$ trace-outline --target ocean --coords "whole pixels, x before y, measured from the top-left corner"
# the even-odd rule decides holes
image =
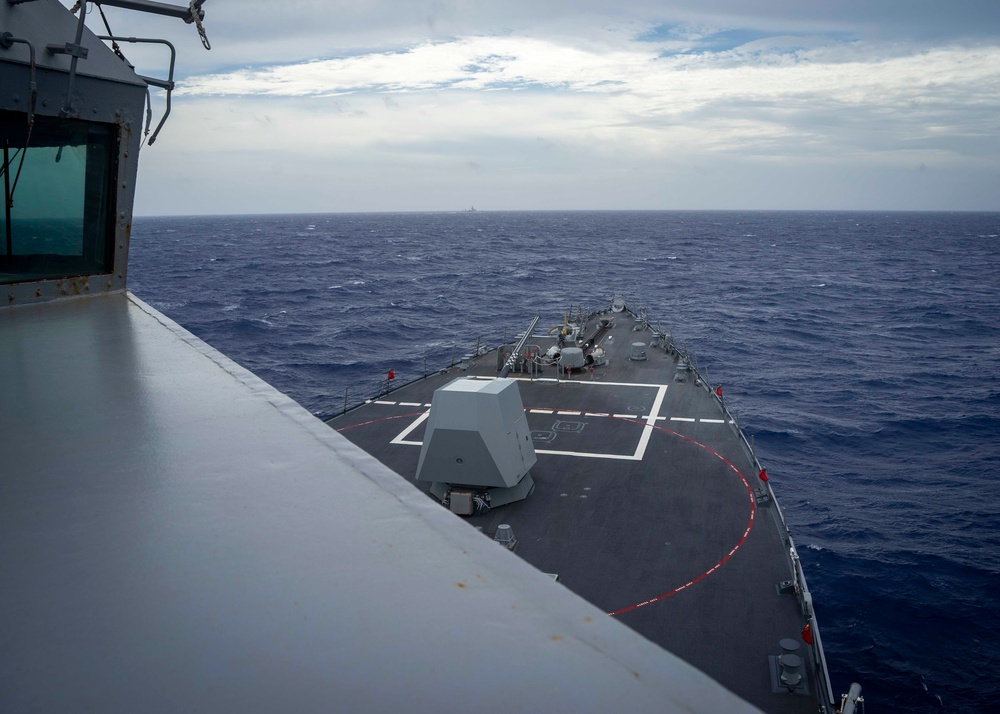
[[[871,712],[1000,712],[1000,280],[1000,213],[700,212],[481,212],[138,218],[133,224],[129,284],[133,292],[318,415],[327,418],[377,392],[390,369],[401,382],[445,366],[480,344],[495,345],[525,327],[533,315],[559,320],[566,309],[603,307],[615,292],[642,306],[692,354],[711,383],[721,385],[769,476],[795,538],[813,596],[836,695],[858,680]]]

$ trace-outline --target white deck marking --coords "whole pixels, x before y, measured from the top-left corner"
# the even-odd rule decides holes
[[[652,433],[655,423],[663,402],[667,389],[666,385],[659,386],[659,388],[650,413],[646,421],[646,425],[640,438],[638,446],[635,453],[636,460],[642,460],[645,451]]]
[[[422,441],[410,441],[406,439],[415,429],[429,417],[430,412],[426,411],[419,415],[415,420],[390,442],[392,444],[400,444],[422,446]]]
[[[398,403],[391,401],[377,400],[373,403],[383,405],[389,405],[394,406]]]
[[[575,384],[655,388],[657,392],[651,411],[648,415],[599,413],[536,408],[526,409],[529,413],[547,415],[564,415],[627,419],[633,422],[638,419],[644,419],[645,423],[634,454],[613,454],[571,451],[536,449],[536,453],[541,454],[617,460],[639,461],[643,459],[656,422],[669,419],[659,415],[669,384],[656,384],[605,382],[596,382],[581,380]],[[423,442],[407,439],[429,416],[429,411],[424,411],[389,443],[400,445],[422,446]],[[673,421],[692,423],[698,421],[705,423],[724,424],[727,420],[719,419],[680,417],[668,417]],[[394,406],[425,407],[429,409],[431,405],[408,402],[396,402],[377,400],[377,404]],[[536,379],[532,381],[562,382],[567,380],[543,379]],[[476,377],[480,379],[496,379],[491,377]],[[528,378],[514,378],[526,382]]]
[[[549,450],[535,449],[536,454],[542,454],[579,457],[588,458],[593,458],[617,460],[641,460],[641,458],[637,459],[634,454],[611,454],[588,452],[581,452],[554,450]]]

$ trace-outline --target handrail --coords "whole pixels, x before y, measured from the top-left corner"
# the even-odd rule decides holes
[[[812,605],[812,598],[792,539],[789,533],[788,539],[790,556],[793,564],[793,572],[798,591],[797,596],[808,624],[812,637],[810,645],[817,672],[817,677],[825,692],[827,709],[831,711],[835,703],[832,687],[829,677],[828,667],[823,648],[819,628]]]
[[[36,55],[34,45],[28,40],[15,37],[10,31],[0,34],[0,49],[10,49],[15,43],[27,45],[29,52],[30,75],[29,84],[29,96],[27,112],[27,119],[29,128],[33,125],[34,113],[37,94],[36,77]]]
[[[161,88],[166,91],[165,104],[165,111],[152,135],[147,142],[150,146],[154,143],[171,110],[171,95],[175,85],[173,80],[176,52],[174,45],[166,40],[154,38],[142,38],[107,35],[101,35],[98,39],[119,42],[161,44],[166,45],[170,51],[170,59],[167,79],[163,80],[142,75],[137,75],[149,85]]]

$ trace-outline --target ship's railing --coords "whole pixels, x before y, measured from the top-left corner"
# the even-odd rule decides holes
[[[804,573],[796,550],[790,534],[786,531],[789,547],[789,554],[793,565],[794,575],[798,599],[812,636],[810,646],[812,652],[817,678],[827,698],[822,702],[826,711],[833,712],[835,707],[834,697],[818,624],[813,608],[812,597],[807,585]]]
[[[458,342],[452,342],[450,352],[450,360],[447,365],[437,368],[429,368],[429,353],[425,353],[422,358],[422,372],[416,372],[403,368],[393,368],[378,377],[356,386],[344,388],[342,408],[337,413],[324,416],[325,420],[344,413],[373,400],[383,397],[399,389],[429,376],[470,362],[474,359],[495,350],[496,346],[489,346],[485,340],[486,335],[478,335],[469,345],[468,349],[462,348]]]

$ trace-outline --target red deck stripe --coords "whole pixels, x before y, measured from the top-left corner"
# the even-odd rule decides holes
[[[616,616],[663,600],[699,582],[721,567],[725,563],[736,553],[746,540],[753,526],[756,506],[748,480],[732,463],[712,448],[689,437],[661,426],[651,425],[655,428],[672,435],[679,437],[704,449],[718,458],[730,468],[742,481],[747,492],[750,505],[750,514],[747,527],[742,536],[731,550],[723,558],[697,577],[683,585],[657,596],[641,602],[621,608],[609,613],[609,616]],[[630,420],[621,420],[628,423],[637,423]],[[642,421],[643,426],[647,425]]]
[[[380,418],[348,425],[334,430],[341,432],[358,427],[370,425],[384,421],[402,418],[420,416],[425,412],[419,412],[417,413],[411,413],[382,417]]]

